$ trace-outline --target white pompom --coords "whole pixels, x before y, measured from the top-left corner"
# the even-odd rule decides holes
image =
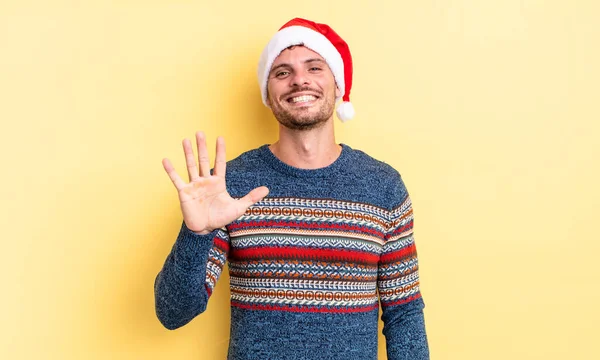
[[[353,118],[355,114],[355,111],[353,105],[349,102],[341,102],[337,108],[336,112],[339,119],[343,122],[344,122]]]

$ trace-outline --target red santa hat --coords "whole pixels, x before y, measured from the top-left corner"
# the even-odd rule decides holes
[[[344,121],[352,119],[355,112],[349,98],[352,84],[352,60],[348,45],[336,32],[327,25],[316,23],[302,18],[294,18],[281,27],[266,46],[261,55],[258,67],[258,78],[261,89],[263,103],[267,106],[267,85],[269,73],[274,61],[282,51],[291,46],[302,45],[314,51],[323,57],[332,71],[337,85],[341,93],[341,97],[342,101],[337,107],[336,112],[340,120]]]

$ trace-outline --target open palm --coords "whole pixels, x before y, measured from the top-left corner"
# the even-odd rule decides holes
[[[163,159],[163,166],[178,191],[181,208],[185,224],[190,230],[200,234],[207,234],[232,222],[244,214],[247,208],[265,197],[268,193],[268,189],[263,186],[254,189],[241,199],[233,199],[226,190],[225,176],[226,170],[225,142],[223,138],[217,138],[216,155],[213,174],[210,173],[210,166],[204,133],[197,131],[196,136],[198,155],[198,163],[195,159],[191,143],[188,139],[183,139],[183,145],[189,180],[189,184],[182,180],[168,159]]]

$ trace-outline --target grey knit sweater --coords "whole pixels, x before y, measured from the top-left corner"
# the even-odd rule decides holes
[[[232,197],[242,197],[255,187],[265,185],[270,189],[269,196],[253,206],[241,217],[224,228],[203,236],[193,233],[183,225],[173,247],[155,281],[156,314],[163,325],[171,330],[181,327],[203,312],[225,264],[229,263],[231,299],[231,331],[228,360],[299,359],[329,359],[352,360],[377,359],[378,311],[382,306],[388,360],[429,360],[423,312],[424,305],[419,287],[418,264],[413,232],[413,213],[410,199],[400,175],[390,166],[342,143],[342,153],[334,163],[324,168],[313,170],[294,168],[280,161],[266,145],[243,154],[228,163],[226,178],[227,188]]]

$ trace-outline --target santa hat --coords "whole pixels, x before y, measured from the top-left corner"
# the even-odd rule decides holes
[[[342,101],[338,106],[336,111],[339,119],[343,121],[352,119],[355,112],[349,98],[352,82],[352,60],[348,45],[336,32],[327,25],[313,22],[305,19],[295,18],[283,25],[266,46],[261,55],[258,67],[258,78],[261,89],[263,103],[267,106],[267,87],[268,77],[273,63],[283,50],[293,45],[302,45],[316,52],[324,58],[332,72],[341,94]]]

